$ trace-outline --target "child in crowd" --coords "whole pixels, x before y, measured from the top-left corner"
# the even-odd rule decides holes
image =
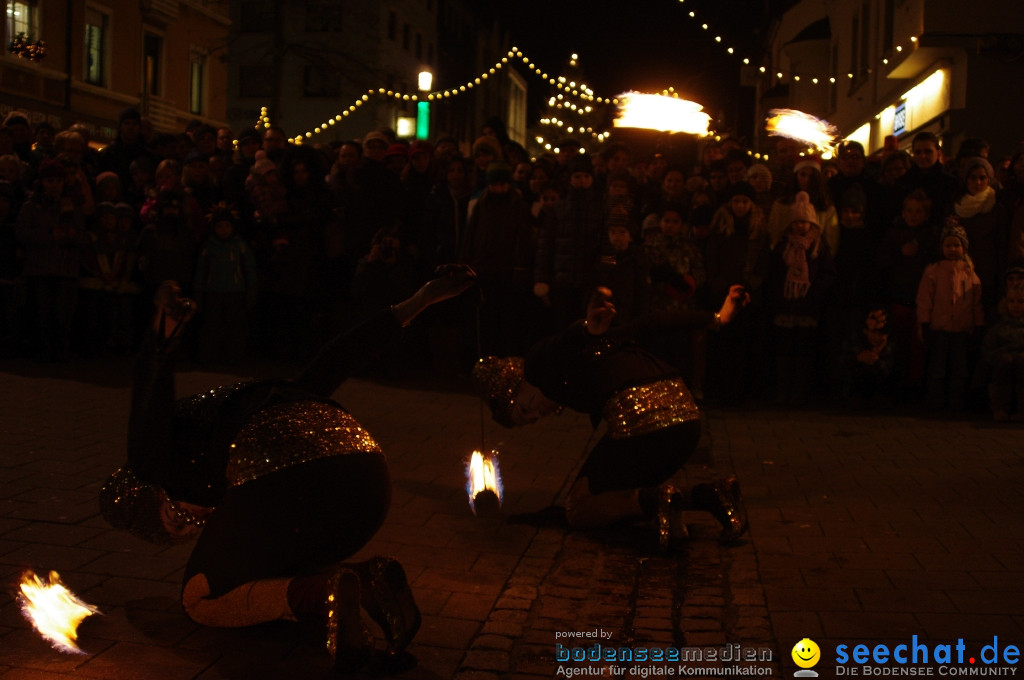
[[[22,206],[16,222],[16,235],[24,253],[22,274],[26,282],[28,301],[34,314],[34,346],[41,361],[69,361],[71,354],[71,331],[78,299],[78,281],[82,256],[88,241],[80,209],[76,210],[73,199],[65,193],[67,173],[63,164],[56,159],[47,159],[39,165],[37,189]]]
[[[226,209],[211,214],[209,221],[213,232],[200,250],[193,285],[193,292],[203,313],[200,335],[200,358],[203,363],[222,361],[227,364],[238,364],[244,356],[247,327],[246,311],[255,305],[257,289],[256,266],[255,256],[244,240],[235,232],[236,222],[234,215]]]
[[[609,216],[607,223],[607,244],[596,270],[596,286],[608,287],[613,293],[613,299],[616,309],[615,324],[627,323],[647,311],[650,297],[649,265],[643,251],[633,243],[633,232],[628,217],[622,214]]]
[[[654,291],[653,309],[665,311],[691,309],[694,293],[706,282],[706,274],[700,252],[691,242],[684,223],[682,206],[670,204],[664,207],[659,219],[659,229],[645,246],[645,252],[651,266],[651,279]]]
[[[964,408],[968,375],[968,341],[974,330],[984,325],[981,284],[968,253],[968,238],[962,227],[951,225],[942,230],[940,242],[943,259],[927,266],[920,282],[917,295],[917,318],[922,338],[927,330],[927,343],[929,350],[928,378],[926,401],[929,408],[938,409],[946,405],[958,410]]]
[[[789,222],[773,254],[773,265],[767,289],[774,332],[779,403],[804,404],[812,389],[812,377],[819,346],[819,329],[826,297],[835,279],[835,268],[829,247],[818,221],[818,213],[806,192],[797,193],[791,205]]]
[[[1016,411],[1013,415],[1014,420],[1024,419],[1024,282],[1018,281],[1011,285],[999,306],[1001,317],[986,333],[981,354],[981,361],[990,371],[988,393],[994,421],[1000,422],[1008,420],[1012,405],[1016,402]]]
[[[80,280],[82,315],[86,332],[86,351],[94,356],[110,351],[120,354],[126,354],[132,348],[132,302],[138,287],[131,280],[134,267],[134,238],[124,238],[118,227],[117,205],[104,201],[97,205],[95,213],[96,223],[89,233],[90,241],[83,263],[83,275]]]
[[[545,218],[538,221],[534,270],[534,294],[550,306],[555,326],[561,328],[580,318],[585,308],[587,293],[587,286],[594,276],[594,268],[599,258],[604,240],[604,205],[602,196],[594,187],[593,167],[588,156],[578,155],[568,163],[569,188],[556,213],[545,213]]]
[[[862,330],[845,347],[842,354],[842,364],[845,370],[843,382],[843,396],[850,397],[857,403],[867,403],[879,397],[885,399],[889,394],[895,356],[894,347],[890,341],[885,310],[877,309],[869,312]]]
[[[718,334],[718,342],[709,345],[708,365],[711,375],[708,385],[721,391],[717,396],[723,403],[736,405],[747,396],[753,378],[763,383],[764,375],[754,375],[755,367],[763,362],[758,354],[764,347],[763,337],[750,340],[759,329],[756,322],[763,309],[762,287],[770,265],[769,242],[764,215],[754,202],[755,191],[749,183],[741,182],[729,187],[729,194],[722,205],[716,209],[712,217],[706,243],[707,301],[724,298],[731,284],[742,284],[751,297],[751,304]],[[695,224],[703,223],[696,216],[698,208],[693,206],[691,221]]]
[[[926,359],[926,348],[917,331],[916,302],[918,287],[926,267],[936,256],[939,230],[930,220],[931,202],[924,190],[915,190],[903,200],[901,213],[883,239],[875,261],[882,274],[884,290],[883,298],[889,305],[889,328],[896,345],[897,384],[903,398],[912,399],[920,396]]]

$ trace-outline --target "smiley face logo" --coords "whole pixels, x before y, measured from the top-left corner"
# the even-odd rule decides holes
[[[820,650],[818,645],[812,640],[808,638],[803,638],[792,648],[792,659],[797,666],[804,669],[809,669],[816,665],[820,659]]]

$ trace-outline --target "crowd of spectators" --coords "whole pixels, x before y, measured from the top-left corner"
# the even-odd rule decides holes
[[[932,133],[916,134],[908,152],[893,150],[868,158],[858,142],[842,142],[831,160],[801,153],[798,143],[780,137],[765,163],[734,139],[703,143],[696,162],[615,142],[585,155],[573,139],[535,160],[508,138],[499,119],[490,121],[464,157],[455,138],[404,142],[387,129],[369,131],[361,139],[323,145],[293,145],[279,126],[234,132],[193,122],[183,134],[152,133],[136,109],[121,111],[114,142],[96,151],[83,124],[59,132],[15,110],[0,128],[0,352],[47,361],[134,351],[151,313],[152,296],[162,281],[173,279],[200,304],[189,351],[204,364],[233,364],[252,354],[284,361],[300,361],[325,338],[380,308],[408,297],[442,262],[466,262],[479,274],[478,293],[437,306],[409,336],[392,361],[421,364],[446,375],[464,374],[480,354],[523,354],[535,340],[579,318],[589,294],[597,285],[612,289],[619,324],[646,314],[717,306],[732,283],[744,284],[753,302],[728,328],[692,339],[667,324],[650,345],[686,375],[696,395],[728,406],[756,396],[796,405],[818,396],[853,402],[919,401],[934,409],[988,406],[1000,421],[1024,410],[1024,152],[996,159],[981,139],[966,140],[951,156]]]

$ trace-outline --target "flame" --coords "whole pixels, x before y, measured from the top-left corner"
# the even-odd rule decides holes
[[[613,121],[616,127],[642,128],[668,132],[678,132],[706,136],[711,119],[700,104],[670,96],[630,92],[619,95],[619,116]]]
[[[75,644],[79,624],[87,617],[98,612],[97,608],[82,601],[60,582],[58,572],[50,571],[48,582],[44,582],[33,571],[28,571],[23,574],[20,584],[21,593],[19,597],[23,615],[29,620],[42,637],[49,641],[55,649],[67,653],[85,653]]]
[[[787,137],[806,144],[823,152],[831,148],[837,129],[827,121],[819,119],[800,111],[788,109],[773,109],[769,111],[770,116],[766,122],[766,131],[771,135]]]
[[[497,451],[492,451],[486,456],[476,449],[467,464],[467,491],[471,508],[476,512],[476,500],[479,494],[486,491],[491,491],[496,497],[500,506],[503,491],[500,472],[497,460]]]

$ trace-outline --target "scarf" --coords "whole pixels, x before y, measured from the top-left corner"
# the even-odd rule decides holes
[[[976,195],[966,194],[953,206],[958,217],[969,218],[979,214],[985,214],[991,211],[995,204],[996,196],[993,188],[990,185]]]
[[[955,305],[961,298],[965,297],[971,281],[973,270],[969,262],[964,260],[960,260],[952,263],[953,274],[951,278],[952,286],[952,300]]]
[[[806,252],[813,245],[813,240],[806,236],[796,236],[791,234],[788,238],[786,248],[783,254],[783,260],[787,266],[787,270],[784,288],[784,299],[796,299],[803,298],[809,290],[810,282]]]

